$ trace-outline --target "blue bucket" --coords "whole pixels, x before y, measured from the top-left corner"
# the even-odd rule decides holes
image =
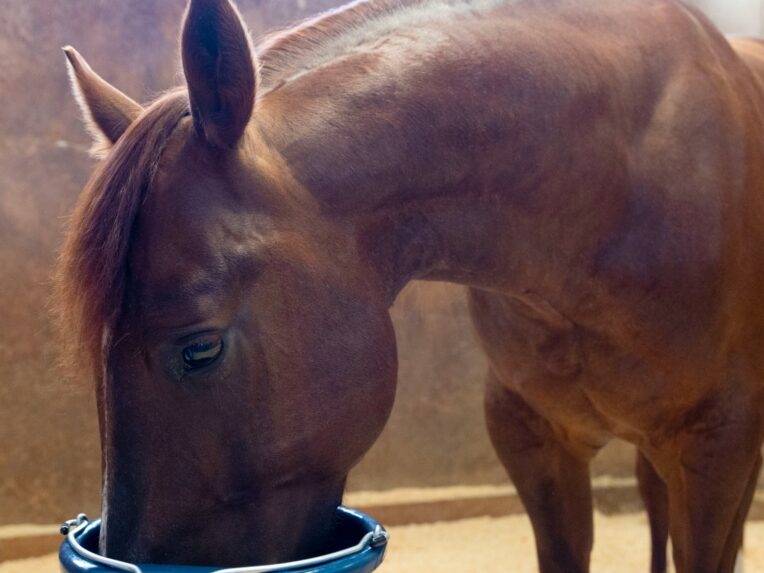
[[[382,563],[388,538],[386,530],[372,518],[356,510],[340,506],[337,510],[337,517],[347,535],[358,542],[354,545],[325,555],[293,562],[272,565],[230,568],[199,566],[144,564],[134,564],[110,559],[98,554],[98,545],[101,520],[97,519],[91,522],[82,513],[77,519],[69,521],[61,528],[66,537],[60,548],[59,557],[62,573],[113,573],[120,571],[131,573],[334,573],[371,573]]]

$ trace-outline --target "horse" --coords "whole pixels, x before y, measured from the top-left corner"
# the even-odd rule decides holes
[[[256,47],[231,0],[190,0],[182,25],[181,48],[185,83],[144,107],[102,79],[73,48],[65,48],[75,92],[101,160],[74,209],[56,271],[57,298],[66,358],[92,376],[97,397],[103,464],[103,522],[99,546],[106,555],[128,561],[236,566],[313,556],[331,543],[334,510],[341,501],[347,474],[382,431],[394,402],[397,347],[388,310],[402,288],[413,279],[465,284],[476,335],[489,360],[484,409],[490,438],[531,519],[541,572],[588,572],[593,536],[589,460],[613,437],[638,446],[637,472],[652,528],[652,572],[665,571],[668,535],[678,573],[732,572],[760,469],[764,422],[764,147],[764,50],[755,41],[739,41],[737,52],[700,12],[674,0],[361,0],[268,35]]]

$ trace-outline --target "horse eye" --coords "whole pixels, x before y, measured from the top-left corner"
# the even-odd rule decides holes
[[[202,368],[211,364],[216,361],[221,354],[223,349],[223,339],[217,335],[208,335],[198,339],[193,343],[185,347],[182,352],[184,367],[187,371]]]

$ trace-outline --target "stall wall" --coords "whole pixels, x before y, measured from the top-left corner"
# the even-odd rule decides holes
[[[0,282],[0,518],[2,523],[59,521],[82,510],[98,514],[99,454],[94,403],[88,381],[64,382],[55,364],[55,346],[47,309],[50,271],[66,218],[95,163],[86,155],[89,144],[70,93],[60,46],[73,43],[101,74],[137,99],[145,100],[178,81],[177,31],[184,0],[147,0],[116,2],[112,0],[4,0],[0,16]],[[398,399],[386,432],[351,477],[351,487],[359,489],[505,482],[505,477],[487,441],[482,414],[482,381],[486,363],[474,342],[461,286],[422,283],[406,288],[393,309],[399,347],[400,369]],[[255,35],[339,3],[335,0],[240,0],[244,14]],[[616,443],[599,459],[595,471],[615,475],[630,475],[633,452],[629,447]]]
[[[760,0],[695,0],[691,2],[706,13],[724,33],[728,34],[750,36],[761,36],[762,32],[763,4]]]

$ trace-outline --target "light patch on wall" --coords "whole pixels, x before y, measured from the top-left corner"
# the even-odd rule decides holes
[[[705,12],[725,34],[748,36],[761,36],[763,31],[762,26],[763,4],[762,0],[693,0],[692,3]]]

